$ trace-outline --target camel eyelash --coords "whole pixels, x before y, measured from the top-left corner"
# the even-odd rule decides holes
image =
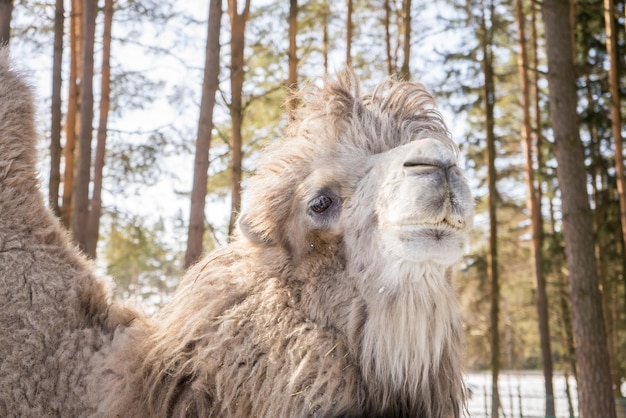
[[[334,202],[333,198],[325,194],[323,194],[318,196],[309,203],[309,209],[318,214],[320,214],[324,212],[330,208]]]

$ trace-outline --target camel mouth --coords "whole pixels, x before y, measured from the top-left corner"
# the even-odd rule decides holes
[[[426,222],[422,222],[410,223],[411,222],[397,224],[393,225],[389,225],[391,228],[400,232],[411,233],[419,233],[423,234],[425,233],[439,237],[444,237],[452,234],[456,232],[463,232],[466,230],[465,223],[453,222],[446,219],[442,221],[430,223]]]
[[[450,241],[456,241],[463,238],[467,233],[467,229],[462,225],[452,223],[445,220],[440,222],[430,223],[426,222],[414,223],[404,223],[392,225],[388,225],[388,231],[392,232],[400,241],[408,244],[414,242],[418,242],[421,240],[425,240],[442,243]]]
[[[461,258],[468,239],[468,228],[461,228],[444,221],[438,222],[417,222],[413,223],[405,222],[394,224],[389,223],[382,233],[382,237],[384,241],[384,247],[391,254],[411,263],[432,262],[439,265],[451,265],[455,263]]]
[[[453,226],[445,222],[440,222],[435,224],[430,224],[426,223],[420,224],[407,224],[397,225],[392,228],[391,229],[401,242],[410,243],[426,239],[438,242],[445,242],[449,240],[453,240],[458,239],[460,235],[464,233],[464,230]]]

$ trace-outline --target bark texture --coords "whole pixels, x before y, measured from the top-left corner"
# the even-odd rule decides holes
[[[551,118],[555,142],[555,154],[558,165],[557,174],[561,191],[563,226],[566,256],[569,273],[569,287],[579,387],[579,409],[582,418],[604,417],[615,418],[615,403],[612,395],[609,357],[594,249],[592,215],[586,191],[587,185],[583,146],[579,135],[576,110],[577,98],[573,58],[572,31],[569,19],[572,4],[567,0],[545,0],[542,8],[545,25],[549,71],[548,76]]]
[[[219,84],[220,52],[220,37],[222,10],[222,0],[210,0],[204,70],[201,101],[194,164],[194,174],[191,195],[190,220],[188,230],[188,237],[184,263],[186,268],[198,260],[203,250],[203,238],[205,230],[205,208],[208,179],[209,155],[213,125],[213,110],[215,103],[215,97]]]

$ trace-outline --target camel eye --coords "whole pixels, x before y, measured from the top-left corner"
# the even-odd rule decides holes
[[[333,200],[329,196],[325,195],[321,195],[313,199],[309,204],[309,208],[314,212],[319,214],[324,212],[332,206]]]

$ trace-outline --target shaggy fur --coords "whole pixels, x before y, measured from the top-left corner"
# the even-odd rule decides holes
[[[239,218],[240,233],[233,243],[206,256],[185,274],[171,302],[150,319],[110,302],[104,283],[95,276],[43,204],[35,174],[34,125],[31,93],[19,76],[9,70],[6,58],[0,57],[0,327],[0,416],[49,416],[155,417],[178,416],[229,417],[382,416],[459,417],[464,403],[460,359],[462,348],[460,320],[451,278],[451,267],[461,257],[474,206],[466,181],[455,164],[458,152],[430,96],[420,84],[386,81],[368,95],[361,95],[353,76],[302,92],[303,109],[284,140],[271,144],[247,188],[247,208]]]
[[[92,371],[89,362],[95,352],[110,343],[112,329],[121,324],[130,323],[135,314],[110,303],[104,283],[93,275],[91,268],[70,243],[66,233],[45,205],[40,192],[35,170],[36,155],[35,146],[36,138],[33,101],[30,90],[18,75],[9,70],[6,54],[0,49],[0,417],[86,416],[91,410],[87,402],[86,376]]]

